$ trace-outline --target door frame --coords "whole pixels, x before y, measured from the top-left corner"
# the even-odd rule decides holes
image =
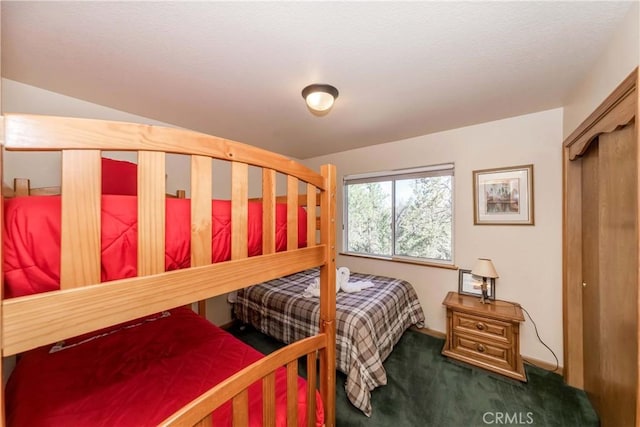
[[[582,163],[580,158],[599,134],[611,132],[617,128],[631,123],[638,115],[638,67],[625,79],[575,131],[565,139],[562,146],[563,152],[563,343],[564,349],[563,370],[565,381],[573,387],[584,388],[583,313],[582,306]],[[636,133],[640,133],[640,126],[636,125]],[[639,134],[635,140],[640,141]]]

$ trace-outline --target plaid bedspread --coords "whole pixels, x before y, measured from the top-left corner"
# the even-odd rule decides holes
[[[337,368],[347,375],[346,393],[351,403],[370,417],[372,411],[369,393],[375,388],[388,382],[382,362],[386,359],[405,330],[412,325],[423,327],[425,318],[414,289],[408,282],[399,279],[355,273],[351,273],[350,281],[372,281],[375,286],[356,293],[338,292],[336,299],[336,339]],[[305,298],[303,292],[313,279],[319,276],[319,269],[312,269],[243,289],[238,292],[234,313],[239,320],[249,324],[264,333],[286,343],[290,343],[319,333],[319,297]]]

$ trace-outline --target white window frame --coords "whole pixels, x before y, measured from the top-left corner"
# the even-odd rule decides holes
[[[343,254],[379,259],[416,263],[433,264],[445,266],[454,266],[455,253],[454,249],[455,217],[455,167],[454,163],[441,164],[419,167],[386,171],[347,175],[343,176]],[[396,207],[395,192],[395,180],[450,175],[452,180],[451,187],[451,213],[452,217],[451,224],[451,260],[440,260],[428,258],[393,255],[395,251],[395,211]],[[392,252],[391,256],[371,254],[360,252],[353,252],[348,250],[348,195],[347,186],[351,184],[379,182],[391,181],[392,201],[392,234],[391,238]]]

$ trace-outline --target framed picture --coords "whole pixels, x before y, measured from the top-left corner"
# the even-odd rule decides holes
[[[482,284],[482,277],[476,276],[471,274],[471,270],[459,269],[459,276],[458,293],[466,295],[478,296],[479,298],[482,294],[481,286]],[[491,300],[495,300],[495,278],[487,278],[487,284],[488,298]]]
[[[533,164],[529,165],[473,171],[474,225],[534,225]]]

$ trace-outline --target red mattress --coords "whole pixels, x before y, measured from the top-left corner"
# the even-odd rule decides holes
[[[4,252],[5,298],[15,297],[59,289],[60,275],[60,231],[61,205],[59,196],[15,197],[5,201]],[[137,276],[137,200],[135,196],[102,195],[102,261],[101,280],[106,281]],[[167,271],[190,266],[190,200],[167,198],[166,203],[166,244],[165,265]],[[218,262],[230,259],[231,249],[231,205],[230,201],[214,200],[212,204],[213,225],[212,262]],[[262,254],[262,207],[260,203],[250,201],[248,216],[248,255],[253,256]],[[287,206],[279,203],[276,207],[276,251],[286,250],[287,240]],[[298,247],[306,247],[306,211],[301,206],[298,211]]]
[[[49,353],[50,347],[36,349],[26,353],[21,357],[6,386],[6,410],[8,426],[134,426],[155,425],[222,380],[262,357],[260,353],[187,309],[179,308],[170,312],[149,317],[105,330],[66,341],[64,350]],[[286,426],[286,372],[283,367],[276,373],[276,425]],[[257,383],[249,388],[249,426],[259,426],[262,422],[261,384]],[[306,423],[306,405],[305,380],[298,378],[299,426]],[[214,425],[230,425],[231,406],[228,402],[214,413]],[[317,392],[316,418],[318,427],[323,424],[323,407]]]

